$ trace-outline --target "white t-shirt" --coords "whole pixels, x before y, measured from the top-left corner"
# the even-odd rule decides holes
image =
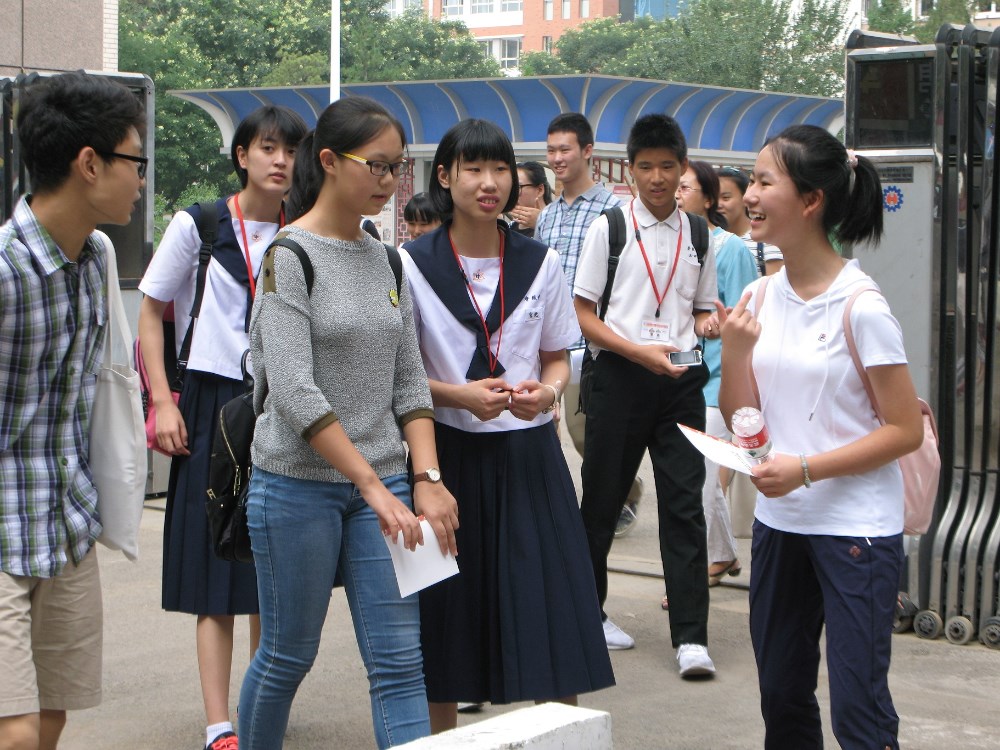
[[[694,330],[693,310],[714,310],[718,294],[714,251],[710,245],[701,264],[691,240],[690,224],[686,214],[676,209],[666,220],[658,221],[638,198],[623,206],[626,229],[626,241],[621,254],[604,322],[614,333],[635,344],[669,344],[682,351],[692,350],[699,342]],[[606,284],[609,252],[609,228],[607,217],[601,215],[591,225],[583,242],[573,294],[599,304]],[[657,302],[632,222],[633,212],[659,293],[663,294],[676,259],[676,272],[660,308],[660,316],[655,318]],[[664,337],[657,341],[642,339],[641,332],[645,320],[653,320],[666,326]],[[591,342],[591,351],[596,357],[601,349]],[[677,253],[678,233],[682,227],[679,257]]]
[[[239,282],[213,257],[209,264],[200,314],[194,331],[188,365],[189,369],[217,374],[234,379],[242,379],[241,359],[249,344],[245,328],[247,309],[247,287]],[[140,291],[158,301],[174,301],[176,344],[178,354],[190,320],[190,314],[194,296],[201,241],[194,218],[186,211],[178,211],[170,222],[139,286]],[[263,255],[279,229],[276,223],[244,220],[254,277],[258,275]],[[242,239],[238,219],[231,216],[232,232],[242,249]],[[224,205],[219,203],[220,221],[224,221]],[[246,277],[245,260],[242,277]]]
[[[759,319],[762,331],[753,353],[753,369],[762,399],[762,411],[776,452],[809,455],[830,451],[864,437],[880,426],[848,350],[842,322],[846,302],[855,289],[878,286],[861,270],[857,260],[850,260],[826,292],[808,301],[801,300],[789,285],[785,269],[770,277]],[[895,460],[870,472],[814,482],[811,488],[800,487],[784,497],[771,499],[758,495],[755,517],[772,528],[787,532],[847,536],[886,536],[901,533],[903,525],[902,475]],[[851,323],[858,352],[865,368],[907,363],[901,329],[881,294],[868,292],[859,296],[851,311]],[[754,291],[749,309],[755,309],[760,280],[748,287]]]
[[[500,344],[499,359],[506,370],[502,376],[512,387],[524,380],[540,378],[539,351],[559,351],[572,345],[581,335],[558,254],[549,248],[539,271],[524,297],[519,300],[505,300],[506,308],[517,305],[502,326],[502,341],[498,329],[489,340],[493,352]],[[400,250],[413,302],[414,318],[425,368],[430,379],[454,384],[467,383],[466,375],[476,344],[476,334],[460,323],[441,301],[406,251]],[[530,422],[519,419],[506,410],[496,419],[483,422],[464,409],[435,407],[435,420],[444,424],[470,432],[497,432],[534,427],[552,420],[553,414],[539,414]],[[499,282],[499,258],[472,258],[463,256],[462,260],[482,313],[487,316]]]

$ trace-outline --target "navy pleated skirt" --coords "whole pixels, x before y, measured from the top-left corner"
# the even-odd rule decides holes
[[[421,592],[421,630],[428,701],[437,702],[509,702],[554,699],[601,689],[615,684],[607,650],[585,534],[574,488],[553,424],[501,433],[472,433],[436,424],[437,447],[444,483],[458,500],[460,527],[457,533],[459,574]]]
[[[226,402],[245,392],[244,382],[188,369],[179,405],[188,433],[189,456],[174,457],[171,463],[164,528],[163,555],[162,603],[164,610],[203,615],[257,614],[259,610],[255,567],[250,564],[224,561],[214,554],[209,533],[206,510],[206,493],[211,452],[220,410]]]

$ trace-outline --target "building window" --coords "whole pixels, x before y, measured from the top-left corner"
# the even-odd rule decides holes
[[[569,19],[571,16],[571,10],[572,0],[562,0],[562,19]]]
[[[553,12],[554,0],[543,0],[543,16],[544,20],[549,21],[553,20]]]
[[[542,41],[543,47],[543,51],[547,53],[552,54],[553,48],[553,40],[552,36],[543,36]]]
[[[519,60],[521,49],[521,39],[500,39],[500,53],[499,60],[501,68],[504,70],[516,69],[519,64]]]
[[[384,8],[391,18],[398,17],[408,10],[414,8],[419,9],[423,9],[423,0],[388,0],[385,5]]]
[[[580,0],[580,18],[589,18],[590,14],[590,5],[589,0]]]
[[[523,10],[523,0],[502,0],[502,12],[519,12]]]
[[[441,16],[457,16],[463,14],[463,4],[464,0],[441,0]]]
[[[493,13],[493,0],[471,0],[471,13],[476,14]]]
[[[489,59],[492,55],[492,45],[491,40],[478,40],[478,43],[482,51],[484,58]]]
[[[920,15],[924,17],[928,16],[933,9],[935,4],[932,0],[920,0]]]

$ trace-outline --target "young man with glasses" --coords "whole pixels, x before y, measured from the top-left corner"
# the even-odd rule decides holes
[[[0,424],[0,663],[5,671],[0,683],[0,745],[6,748],[55,748],[66,720],[66,710],[93,707],[101,700],[102,604],[98,564],[93,546],[102,529],[97,509],[97,495],[87,464],[93,398],[107,330],[107,238],[94,232],[97,224],[128,224],[141,193],[146,164],[139,135],[145,120],[140,101],[124,87],[100,77],[71,73],[46,79],[29,87],[17,118],[17,133],[33,191],[18,202],[10,220],[0,230],[0,389],[5,395]]]

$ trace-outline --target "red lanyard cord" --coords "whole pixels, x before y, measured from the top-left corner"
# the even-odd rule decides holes
[[[468,274],[455,245],[449,228],[449,240],[453,253],[466,285],[468,293],[482,324],[485,336],[489,369],[492,378],[499,361],[505,315],[504,274],[504,261],[505,239],[504,234],[498,230],[499,236],[499,253],[500,267],[498,284],[500,295],[500,321],[498,329],[498,340],[495,354],[489,346],[490,334],[486,320],[474,293]]]
[[[250,292],[251,299],[255,296],[255,281],[250,254],[250,248],[246,232],[243,215],[240,207],[239,198],[239,192],[234,197],[234,205],[239,223],[243,244],[243,248],[247,269]],[[284,209],[282,204],[279,216],[279,230],[284,224]]]
[[[660,318],[660,308],[670,288],[677,269],[682,242],[683,230],[683,220],[681,219],[678,234],[676,250],[672,268],[662,295],[658,290],[653,271],[642,241],[640,232],[634,212],[634,204],[630,204],[630,210],[636,239],[644,260],[657,304],[654,317]]]

